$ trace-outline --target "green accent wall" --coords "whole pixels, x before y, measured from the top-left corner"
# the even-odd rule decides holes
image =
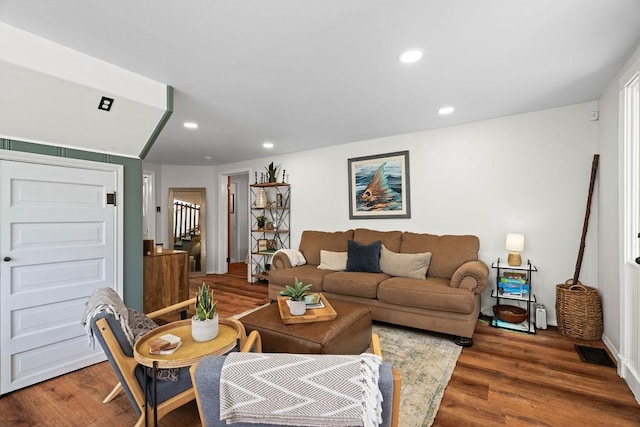
[[[142,168],[142,160],[86,151],[5,139],[0,139],[0,149],[84,160],[121,165],[124,165],[124,201],[118,195],[118,203],[123,203],[124,216],[123,221],[124,231],[123,253],[124,299],[127,306],[141,310],[143,305],[143,252],[142,189],[143,185]]]
[[[172,114],[173,110],[174,91],[172,86],[167,86],[167,104],[165,112],[163,116],[154,130],[145,146],[141,152],[139,157],[144,160],[150,150]]]

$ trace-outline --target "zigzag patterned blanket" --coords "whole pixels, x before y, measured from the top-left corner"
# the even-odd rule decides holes
[[[221,373],[220,384],[220,418],[230,424],[237,422],[276,424],[298,426],[376,426],[382,422],[381,413],[382,396],[378,387],[380,356],[365,354],[357,356],[293,354],[230,353],[225,360]]]

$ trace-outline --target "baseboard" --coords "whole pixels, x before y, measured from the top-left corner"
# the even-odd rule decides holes
[[[602,340],[605,345],[613,356],[615,357],[617,366],[617,372],[620,377],[624,379],[632,392],[637,402],[640,404],[640,373],[633,371],[628,365],[618,350],[607,336],[603,334]]]

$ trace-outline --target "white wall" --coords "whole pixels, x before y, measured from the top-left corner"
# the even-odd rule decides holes
[[[534,292],[547,308],[549,324],[555,324],[555,285],[573,277],[583,225],[592,158],[597,149],[598,122],[588,121],[587,114],[598,109],[596,101],[435,130],[365,141],[216,167],[219,175],[248,169],[252,183],[255,170],[260,173],[271,160],[286,169],[292,188],[292,246],[297,247],[301,233],[304,229],[335,230],[362,227],[384,230],[405,230],[438,234],[475,234],[481,239],[480,258],[489,265],[499,257],[505,258],[504,242],[507,232],[522,232],[526,238],[523,259],[530,259],[539,271],[534,277]],[[409,149],[412,219],[348,220],[348,158],[386,153]],[[580,279],[583,283],[597,287],[598,211],[593,208]],[[486,294],[483,298],[483,311],[490,313],[493,302]],[[593,206],[597,206],[599,193],[595,192]],[[209,244],[210,256],[215,245]],[[170,185],[163,175],[163,184]]]

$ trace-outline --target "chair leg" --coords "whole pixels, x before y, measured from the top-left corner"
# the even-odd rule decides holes
[[[107,403],[113,400],[119,393],[123,391],[122,385],[121,385],[119,381],[114,387],[113,389],[106,397],[103,401],[103,403]]]

